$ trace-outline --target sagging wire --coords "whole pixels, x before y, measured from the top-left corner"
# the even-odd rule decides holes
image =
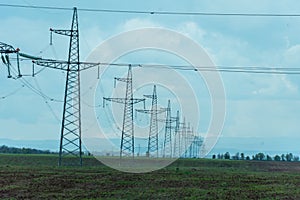
[[[2,98],[2,100],[7,98],[8,97],[9,97],[15,94],[21,90],[21,89],[25,87],[26,86],[22,84],[21,87],[20,87],[9,93],[5,95],[0,97],[1,100]]]
[[[60,122],[60,121],[59,117],[58,117],[49,103],[46,98],[42,97],[44,98],[44,101],[47,106],[52,114],[56,120],[56,121]],[[40,91],[42,92],[42,90],[36,78],[34,78],[35,83],[37,87],[39,90]]]

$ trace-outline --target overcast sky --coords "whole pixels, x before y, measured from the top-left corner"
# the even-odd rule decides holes
[[[256,17],[234,16],[194,16],[137,14],[90,12],[79,11],[80,45],[81,60],[84,60],[95,47],[105,40],[119,33],[139,28],[152,27],[162,27],[179,32],[191,38],[204,48],[216,65],[229,66],[299,67],[300,61],[300,17]],[[298,138],[300,133],[300,110],[299,75],[250,74],[238,73],[221,73],[226,93],[226,117],[222,137],[275,137]],[[35,77],[24,77],[20,80],[7,79],[7,71],[1,63],[0,74],[0,138],[17,139],[58,139],[62,112],[62,105],[65,73],[46,69]],[[53,45],[49,46],[49,28],[69,29],[73,11],[32,9],[4,7],[0,7],[0,41],[20,48],[22,52],[33,55],[58,59],[66,59],[68,50],[68,38],[53,34]],[[50,6],[104,9],[155,11],[201,12],[216,13],[243,13],[300,14],[300,1],[290,1],[253,0],[245,1],[197,1],[120,1],[48,1],[20,0],[10,1],[2,0],[1,3],[43,6]],[[36,94],[26,87],[22,87],[24,80],[47,95],[50,99],[43,98]],[[21,62],[21,67],[23,74],[31,74],[31,62]],[[203,120],[209,125],[209,119],[205,119],[205,113],[210,118],[210,112],[204,110],[210,105],[200,105],[204,111]],[[162,58],[163,64],[170,60]],[[200,132],[205,132],[205,128],[199,128]],[[146,51],[141,57],[148,56]],[[158,64],[160,59],[152,61]],[[51,101],[51,97],[59,102]],[[130,62],[130,55],[126,61]],[[153,57],[157,57],[157,53]]]

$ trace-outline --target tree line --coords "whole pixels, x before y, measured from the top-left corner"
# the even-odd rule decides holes
[[[261,153],[261,152],[251,156],[245,156],[245,154],[243,153],[239,153],[239,152],[234,155],[230,155],[229,151],[224,154],[217,154],[212,155],[212,159],[217,159],[236,160],[254,160],[265,161],[263,160],[270,161],[290,161],[288,162],[295,161],[299,161],[299,156],[294,155],[291,153],[284,154],[278,155],[273,156],[273,157],[267,154]]]
[[[22,148],[10,147],[3,145],[1,146],[0,147],[0,153],[5,153],[22,154],[53,154],[55,153],[48,151],[50,150],[41,150],[29,148]]]

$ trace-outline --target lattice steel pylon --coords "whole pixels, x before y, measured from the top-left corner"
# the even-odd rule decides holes
[[[192,154],[193,156],[191,157],[199,158],[200,156],[200,149],[203,143],[203,138],[198,135],[195,135],[194,133],[194,141],[193,139],[191,146],[192,144]],[[192,130],[193,132],[193,129]]]
[[[144,97],[152,99],[151,108],[150,110],[142,109],[137,109],[136,111],[141,113],[150,114],[150,125],[147,150],[146,156],[148,157],[151,157],[152,153],[156,154],[156,157],[158,157],[158,114],[165,112],[165,109],[162,109],[158,110],[157,103],[157,98],[156,85],[154,85],[153,90],[153,94],[151,95],[144,95]]]
[[[180,119],[179,112],[178,110],[175,118],[175,129],[174,134],[173,151],[173,156],[176,157],[180,157],[180,153],[181,149],[180,147],[181,143],[180,145],[181,140],[180,127]]]
[[[59,166],[63,165],[63,157],[67,155],[71,155],[75,156],[79,158],[79,164],[82,165],[82,156],[81,125],[80,92],[80,66],[85,65],[89,67],[93,64],[81,64],[79,60],[79,40],[78,19],[77,10],[78,9],[74,8],[72,22],[70,30],[58,30],[50,29],[51,33],[53,32],[62,35],[69,36],[70,38],[68,58],[68,61],[45,60],[43,59],[33,61],[38,65],[42,66],[66,71],[66,79],[64,99],[63,112],[62,120],[60,141],[59,156]]]
[[[71,30],[57,30],[49,29],[55,33],[68,36],[70,37],[70,42],[68,58],[68,63],[74,62],[78,62],[78,64],[68,64],[66,79],[65,92],[64,98],[63,113],[62,122],[60,143],[59,156],[59,165],[62,165],[62,157],[65,153],[79,156],[80,165],[82,165],[82,158],[81,135],[81,128],[80,105],[80,79],[79,52],[79,40],[78,21],[77,10],[78,9],[74,8]]]
[[[163,157],[172,157],[172,120],[173,122],[171,115],[171,104],[169,99],[168,101],[168,105],[166,111],[165,129],[164,146]]]
[[[15,49],[10,45],[4,43],[0,43],[0,53],[5,54],[5,57],[2,57],[2,61],[5,63],[10,71],[10,65],[7,53],[17,53],[17,57],[18,77],[22,77],[19,66],[19,56],[31,59],[34,64],[48,68],[49,68],[67,72],[66,79],[63,112],[61,131],[59,154],[59,166],[63,164],[62,162],[65,155],[72,155],[79,158],[79,164],[82,165],[81,129],[80,86],[80,72],[100,65],[102,63],[84,62],[79,62],[79,37],[77,9],[74,7],[71,28],[70,30],[58,30],[50,29],[51,33],[51,40],[50,44],[52,44],[52,32],[70,37],[68,60],[67,61],[50,59],[44,59],[26,54],[19,53],[19,49]],[[8,72],[8,78],[12,77],[9,70]]]
[[[194,143],[195,137],[193,130],[193,126],[192,128],[189,122],[188,124],[187,133],[187,142],[188,150],[185,152],[189,155],[187,156],[187,155],[185,156],[191,158],[194,157],[193,152],[193,150],[195,147]]]
[[[182,156],[182,153],[186,152],[187,144],[186,138],[186,134],[187,130],[185,129],[187,129],[185,117],[184,116],[183,122],[180,124],[182,124],[180,132],[181,134],[181,144],[180,149],[181,147],[181,153],[180,151],[181,155],[179,156]]]
[[[115,81],[119,81],[127,83],[126,84],[126,89],[125,98],[111,98],[103,97],[104,100],[124,104],[123,122],[120,149],[120,157],[126,156],[126,157],[130,156],[134,157],[134,134],[133,109],[133,105],[140,102],[145,101],[145,99],[139,98],[133,98],[132,81],[132,67],[133,66],[129,65],[127,77],[125,78],[115,78]]]

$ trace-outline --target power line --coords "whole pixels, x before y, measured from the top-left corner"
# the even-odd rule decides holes
[[[149,68],[162,68],[171,69],[182,70],[193,71],[214,72],[221,72],[242,73],[247,73],[268,74],[284,74],[299,75],[300,73],[300,68],[294,68],[274,67],[267,67],[247,66],[202,66],[182,65],[171,65],[151,64],[138,64],[137,66]],[[135,65],[133,63],[132,65],[135,66]]]
[[[275,67],[253,66],[221,66],[223,65],[216,66],[210,65],[212,66],[204,66],[182,65],[157,64],[129,63],[113,63],[97,62],[99,63],[93,62],[79,62],[79,64],[83,66],[80,71],[86,70],[94,67],[105,66],[128,67],[128,66],[135,67],[147,68],[166,69],[170,69],[190,71],[216,72],[227,72],[246,73],[269,74],[283,74],[300,75],[300,68],[292,67]],[[58,61],[60,60],[54,61],[62,65],[60,66],[55,66],[47,65],[54,60],[43,59],[42,63],[44,67],[57,69],[61,70],[66,71],[65,65],[69,62],[65,61]],[[35,63],[39,63],[39,60],[36,60]],[[73,64],[78,64],[76,63],[70,63]]]
[[[99,63],[93,62],[78,62],[84,66],[80,70],[80,71],[89,69],[95,67],[103,66],[128,67],[129,65],[133,67],[147,68],[162,69],[170,69],[188,71],[212,72],[238,73],[242,73],[265,74],[279,74],[296,75],[300,75],[300,67],[283,67],[277,66],[273,67],[259,66],[252,65],[254,66],[238,66],[231,65],[233,66],[227,65],[229,66],[223,65],[200,66],[186,65],[163,64],[129,63],[115,63],[97,62]],[[66,71],[64,67],[69,62],[65,61],[55,60],[59,63],[62,64],[62,67],[44,65],[43,68],[34,73],[34,75],[40,73],[47,68],[52,68],[61,70]],[[55,61],[50,59],[43,59],[45,64]],[[40,60],[38,60],[33,62],[35,63]],[[75,62],[70,64],[76,64]],[[19,60],[22,61],[24,60]]]
[[[60,120],[51,106],[45,97],[43,97],[45,103],[52,114],[58,123],[59,121],[60,123]],[[36,78],[34,78],[34,81],[38,89],[38,90],[42,92],[42,90]]]
[[[171,15],[192,16],[228,16],[255,17],[300,17],[300,13],[294,13],[290,14],[286,13],[236,13],[214,12],[190,12],[168,11],[151,11],[135,10],[131,10],[109,9],[103,9],[83,8],[79,8],[76,10],[80,11],[89,12],[113,13],[128,14],[140,14],[161,15]],[[9,4],[2,4],[1,2],[0,7],[26,8],[27,9],[41,9],[54,10],[58,10],[69,11],[74,9],[72,8],[65,7],[49,6],[35,6],[31,5]]]
[[[126,67],[130,66],[135,67],[147,68],[168,69],[182,70],[189,71],[194,71],[213,72],[246,73],[267,74],[284,74],[299,75],[300,73],[300,68],[292,67],[286,68],[288,67],[275,67],[253,66],[220,66],[222,65],[216,66],[203,66],[183,65],[179,65],[157,64],[141,64],[133,63],[135,64],[125,63],[96,63],[91,67],[100,66],[109,66]],[[84,68],[81,70],[89,69],[90,67],[88,68]]]
[[[15,94],[20,91],[20,90],[26,86],[28,88],[33,92],[43,98],[46,105],[54,117],[58,122],[60,121],[58,117],[55,112],[51,106],[48,101],[62,102],[62,101],[51,98],[42,92],[42,91],[36,79],[34,79],[35,83],[37,87],[38,88],[36,88],[27,81],[24,79],[17,79],[22,83],[21,87],[9,93],[4,96],[1,96],[0,99],[6,99],[6,98],[11,96]]]
[[[0,97],[0,99],[6,99],[6,98],[11,96],[15,94],[23,88],[25,87],[25,85],[21,85],[21,87],[20,87],[5,95]]]
[[[23,85],[25,86],[33,92],[43,98],[44,100],[47,99],[50,101],[55,102],[61,102],[59,103],[63,102],[63,101],[56,99],[50,97],[45,94],[41,91],[36,88],[25,79],[20,78],[16,79],[19,80],[22,84]],[[16,74],[17,73],[15,69],[13,67],[12,70],[13,74]]]

